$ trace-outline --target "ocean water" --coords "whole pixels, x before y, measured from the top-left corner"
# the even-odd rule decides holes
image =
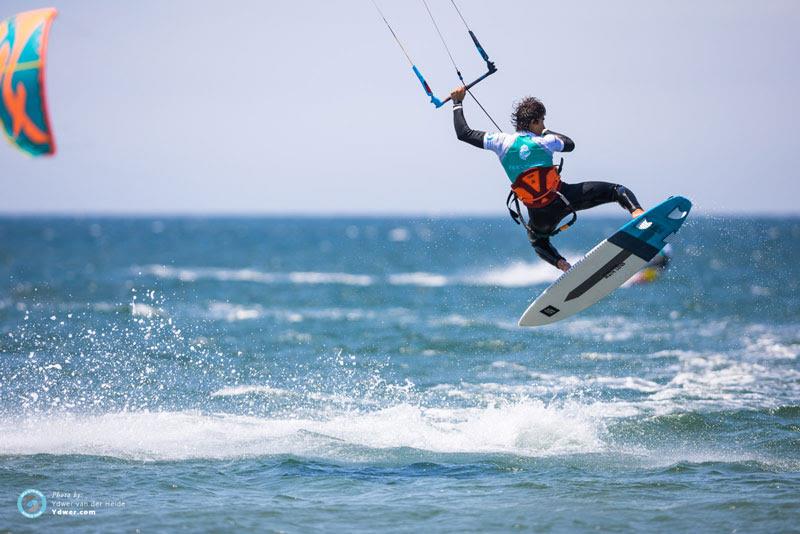
[[[653,284],[624,288],[575,318],[537,329],[518,329],[515,319],[558,272],[536,259],[522,232],[508,219],[340,218],[0,218],[0,531],[228,531],[240,528],[267,532],[616,531],[798,532],[800,524],[800,220],[693,216],[673,240],[674,260],[664,277]],[[557,242],[568,257],[577,258],[626,219],[584,217]],[[18,511],[17,499],[27,489],[39,490],[48,499],[43,516],[29,520]]]

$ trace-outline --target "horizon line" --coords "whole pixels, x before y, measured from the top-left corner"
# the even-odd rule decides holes
[[[0,211],[0,219],[23,218],[73,218],[78,219],[101,218],[137,218],[141,219],[164,218],[205,218],[276,219],[280,218],[293,219],[301,218],[318,219],[324,218],[339,219],[417,218],[444,219],[471,218],[476,219],[504,219],[509,218],[505,212],[430,212],[418,211],[396,212],[369,212],[365,211],[343,212],[332,211],[326,212],[265,212],[247,211],[237,212],[215,211],[152,211],[98,211]],[[724,211],[695,209],[692,214],[696,217],[759,218],[800,218],[800,212],[782,211]],[[579,213],[582,218],[613,218],[623,213],[604,212],[600,213],[588,211]]]

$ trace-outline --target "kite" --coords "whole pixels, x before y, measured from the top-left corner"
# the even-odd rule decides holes
[[[22,151],[32,156],[51,155],[55,153],[55,144],[47,112],[45,93],[45,66],[49,31],[58,10],[52,8],[46,8],[18,14],[0,22],[0,125],[11,143]]]

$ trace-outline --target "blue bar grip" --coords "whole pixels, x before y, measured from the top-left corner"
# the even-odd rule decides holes
[[[483,48],[474,33],[470,30],[467,30],[473,42],[482,58],[488,63],[490,62],[488,55]]]
[[[434,95],[430,87],[416,66],[412,65],[413,71],[421,83],[427,95],[431,98],[431,102],[438,108],[442,106],[443,102],[436,97]]]

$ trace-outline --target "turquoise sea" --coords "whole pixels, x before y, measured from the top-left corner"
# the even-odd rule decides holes
[[[573,319],[536,329],[519,329],[515,322],[531,300],[559,273],[536,259],[520,229],[505,218],[0,218],[0,532],[120,531],[399,532],[799,532],[800,516],[800,219],[693,216],[673,240],[674,260],[664,276],[654,284],[626,287]],[[557,241],[561,250],[575,259],[626,221],[620,217],[583,218]],[[42,516],[28,519],[18,509],[19,496],[33,488],[47,498]]]

